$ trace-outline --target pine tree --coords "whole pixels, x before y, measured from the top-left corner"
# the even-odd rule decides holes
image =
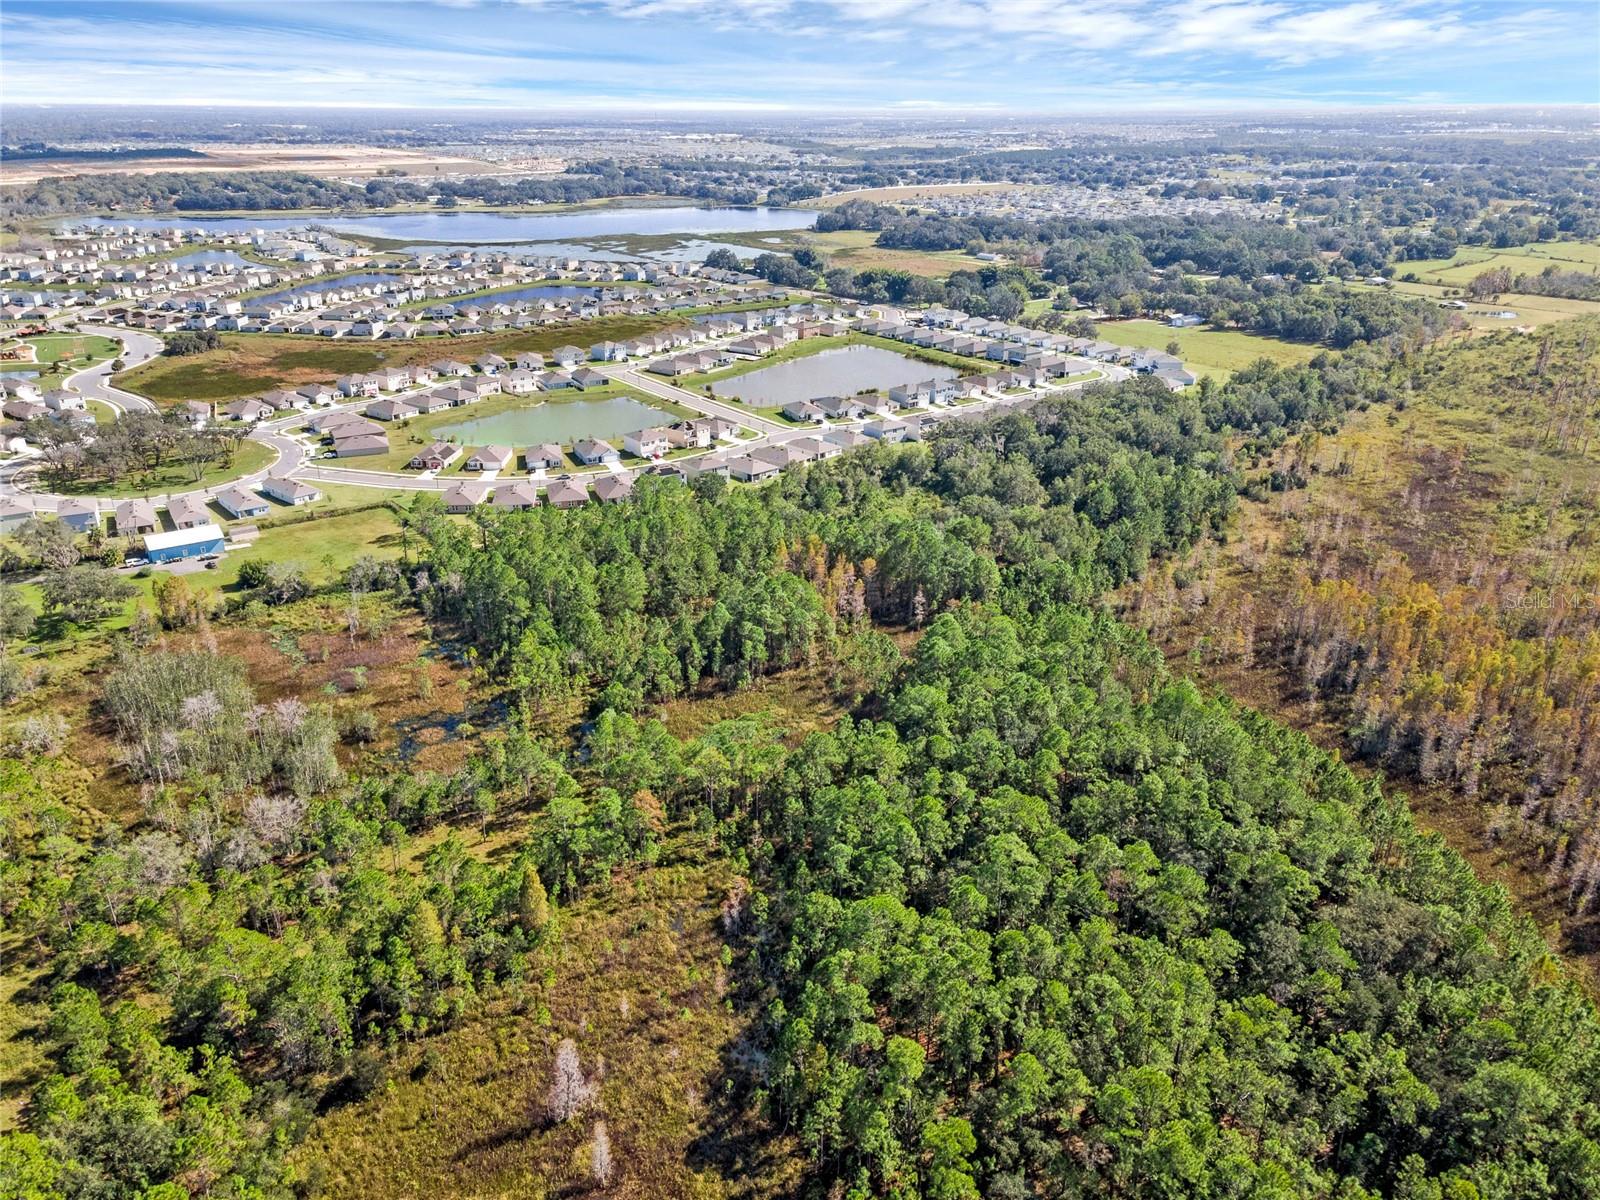
[[[523,930],[530,935],[537,935],[547,927],[550,920],[550,909],[547,892],[535,867],[530,863],[524,869],[518,896],[518,919]]]

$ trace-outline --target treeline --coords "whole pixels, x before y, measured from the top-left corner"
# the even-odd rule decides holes
[[[181,465],[192,482],[198,483],[211,466],[227,466],[237,452],[245,431],[220,424],[196,429],[178,409],[157,413],[127,410],[113,423],[85,426],[39,417],[17,426],[37,452],[38,468],[52,489],[63,490],[98,481],[115,484],[146,471]]]
[[[146,175],[90,175],[44,180],[7,192],[5,211],[9,216],[26,217],[120,211],[169,212],[332,208],[353,211],[431,202],[448,206],[465,201],[495,206],[576,202],[616,196],[665,194],[749,205],[761,194],[761,181],[732,171],[714,174],[679,164],[673,167],[597,162],[577,165],[554,179],[505,179],[489,175],[447,180],[413,179],[403,175],[384,175],[357,186],[298,172],[243,171],[220,174],[165,172]],[[787,191],[791,199],[805,198],[814,191],[796,186]]]
[[[537,708],[599,684],[614,707],[679,695],[709,678],[737,684],[835,651],[841,638],[873,621],[918,626],[949,603],[993,597],[999,585],[996,556],[1025,561],[1029,585],[1041,599],[1087,598],[1144,571],[1152,556],[1189,546],[1221,526],[1232,507],[1238,486],[1221,437],[1209,426],[1199,398],[1175,398],[1157,383],[1140,381],[1043,403],[1030,418],[1008,417],[922,448],[866,450],[759,492],[720,488],[711,476],[694,488],[642,486],[633,505],[592,507],[576,514],[544,509],[507,517],[485,512],[475,530],[420,509],[416,518],[430,550],[418,597],[428,615],[462,631],[486,664]]]

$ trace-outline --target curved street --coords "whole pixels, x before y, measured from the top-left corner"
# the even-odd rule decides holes
[[[139,497],[161,507],[182,495],[208,502],[230,487],[254,485],[269,477],[294,477],[309,481],[418,492],[443,491],[462,479],[456,476],[443,478],[323,464],[317,457],[319,446],[292,431],[303,425],[308,415],[297,410],[292,415],[258,423],[247,436],[275,451],[273,461],[261,469],[207,487],[162,493],[133,492],[91,499],[99,512],[111,512],[120,501]],[[610,377],[645,394],[704,415],[734,422],[756,434],[733,445],[714,446],[703,453],[747,453],[762,445],[779,444],[840,429],[860,428],[870,419],[833,421],[801,426],[783,424],[738,405],[648,375],[627,364],[593,364]],[[974,402],[955,408],[937,410],[938,419],[971,419],[1002,410],[1027,406],[1050,394],[1080,389],[1093,383],[1121,381],[1133,374],[1124,367],[1103,364],[1094,378]],[[66,382],[86,397],[99,400],[121,412],[160,410],[152,400],[111,386],[110,361],[71,375]],[[25,455],[0,467],[0,495],[40,512],[54,512],[63,501],[83,498],[29,489],[27,477],[36,465]],[[82,331],[113,338],[123,343],[125,367],[136,366],[160,354],[163,343],[153,335],[114,327],[82,326]],[[322,411],[363,408],[371,401],[363,397]],[[640,468],[620,472],[631,475]]]

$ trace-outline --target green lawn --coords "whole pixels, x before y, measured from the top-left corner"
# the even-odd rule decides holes
[[[82,366],[116,357],[121,351],[121,344],[113,339],[99,335],[51,334],[23,339],[35,347],[37,363],[44,365],[60,361]]]
[[[117,414],[110,406],[99,400],[91,398],[86,401],[86,408],[94,417],[97,424],[104,425],[113,423],[117,418]]]
[[[1581,242],[1544,242],[1500,249],[1485,247],[1462,247],[1450,258],[1393,263],[1393,275],[1398,280],[1413,275],[1416,282],[1451,287],[1461,287],[1482,272],[1505,268],[1514,274],[1536,275],[1552,264],[1561,270],[1593,274],[1600,270],[1600,244]]]
[[[1519,326],[1540,326],[1577,317],[1600,315],[1600,302],[1516,293],[1502,293],[1497,301],[1471,302],[1467,310],[1459,313],[1474,330],[1498,330],[1513,329]],[[1390,286],[1396,292],[1439,300],[1449,298],[1452,289],[1440,284],[1397,281]],[[1514,311],[1518,316],[1510,321],[1489,315],[1502,310]],[[1359,289],[1367,285],[1351,283],[1349,287]]]
[[[262,469],[273,460],[275,452],[263,443],[246,440],[241,442],[229,465],[209,467],[197,481],[187,466],[179,465],[168,466],[155,471],[131,474],[114,483],[99,479],[62,485],[55,490],[68,495],[111,497],[152,496],[175,491],[187,491],[210,487]]]
[[[1281,365],[1303,364],[1328,348],[1316,344],[1291,342],[1242,331],[1216,330],[1203,326],[1178,329],[1153,320],[1103,321],[1097,325],[1097,338],[1117,345],[1138,348],[1165,350],[1169,343],[1177,342],[1180,359],[1198,375],[1208,375],[1221,382],[1234,372],[1263,357]]]
[[[195,581],[226,588],[236,585],[242,564],[254,560],[290,563],[302,568],[315,582],[325,582],[364,555],[380,558],[396,558],[402,554],[402,539],[394,516],[380,504],[386,493],[376,490],[370,498],[358,498],[355,502],[380,506],[263,530],[249,547],[226,553],[216,571],[208,571]],[[274,509],[274,517],[290,510]]]

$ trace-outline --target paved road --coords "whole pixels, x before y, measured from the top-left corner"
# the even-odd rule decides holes
[[[157,406],[146,398],[111,386],[112,359],[70,376],[66,381],[67,386],[82,393],[85,397],[100,400],[120,413],[127,411],[157,411]],[[150,360],[161,352],[163,344],[159,338],[146,333],[114,327],[94,326],[79,326],[80,332],[110,337],[120,341],[124,348],[121,357],[127,369]]]
[[[160,507],[182,494],[208,501],[225,488],[256,483],[269,476],[291,476],[308,480],[393,490],[441,491],[470,477],[425,478],[417,475],[363,470],[316,457],[317,449],[289,432],[303,425],[308,414],[299,412],[257,425],[249,436],[275,450],[274,461],[265,468],[214,487],[144,496]],[[711,416],[731,421],[756,435],[736,444],[741,454],[765,444],[777,444],[838,429],[858,428],[867,422],[834,421],[816,425],[796,426],[770,420],[741,404],[731,403],[672,384],[623,364],[601,364],[601,368],[609,377],[651,396]],[[941,419],[974,419],[1003,410],[1025,407],[1044,397],[1102,382],[1124,380],[1132,374],[1126,368],[1104,365],[1098,378],[969,404],[957,409],[932,410]],[[67,381],[84,394],[99,399],[121,411],[157,410],[150,400],[109,386],[109,363],[77,373]],[[16,478],[33,464],[26,458],[0,466],[0,496],[9,496],[40,511],[53,511],[69,497],[25,489]],[[124,360],[130,367],[159,354],[162,342],[150,335],[118,328],[84,326],[84,331],[117,338],[125,344]],[[111,511],[123,496],[95,501],[100,511]],[[334,407],[357,410],[371,402],[363,399]],[[720,445],[708,452],[727,451],[730,446]],[[526,478],[519,473],[505,478]]]
[[[740,404],[731,404],[702,393],[697,393],[623,365],[617,365],[607,372],[613,378],[648,394],[694,410],[704,415],[725,419],[764,435],[771,435],[786,432],[792,427],[768,419]]]

